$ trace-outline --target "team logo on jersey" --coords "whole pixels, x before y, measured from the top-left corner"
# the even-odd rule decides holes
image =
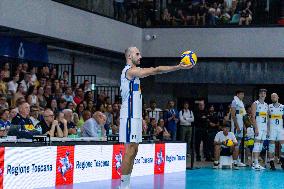
[[[61,165],[59,167],[58,165],[58,170],[64,180],[65,182],[66,180],[66,179],[65,175],[68,171],[72,169],[73,166],[72,165],[69,160],[69,158],[70,152],[68,151],[66,151],[66,153],[64,157],[60,157],[60,160],[59,161]]]

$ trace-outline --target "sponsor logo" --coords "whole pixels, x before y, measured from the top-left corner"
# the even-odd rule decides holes
[[[8,164],[7,167],[7,175],[12,175],[17,176],[21,174],[37,173],[42,172],[51,172],[52,170],[52,165],[33,164],[29,165],[20,165],[14,166],[10,164]],[[1,168],[1,175],[2,173],[3,172]]]
[[[179,161],[185,161],[186,159],[187,158],[183,155],[166,155],[166,161],[170,163],[172,162]]]
[[[83,170],[95,167],[109,167],[110,165],[110,161],[100,160],[95,160],[91,161],[76,161],[75,165],[77,166],[74,168]]]
[[[68,151],[66,151],[66,155],[64,157],[60,157],[60,160],[59,161],[61,165],[58,166],[58,170],[61,175],[62,175],[62,177],[66,182],[66,178],[65,175],[68,171],[72,169],[73,166],[72,165],[69,160],[69,158],[70,152]]]
[[[154,173],[157,174],[162,174],[164,173],[165,161],[165,144],[156,144],[155,147],[155,158]]]
[[[73,180],[74,164],[74,146],[58,146],[57,149],[56,171],[56,185],[62,185],[69,184],[73,184]]]
[[[122,159],[124,155],[124,145],[113,145],[113,149],[112,166],[112,178],[115,179],[119,179],[121,177],[121,173]]]

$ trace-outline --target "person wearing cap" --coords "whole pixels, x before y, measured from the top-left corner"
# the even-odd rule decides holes
[[[7,135],[7,131],[8,131],[11,125],[11,122],[9,120],[9,110],[7,109],[0,109],[0,137],[2,137]]]
[[[246,113],[245,107],[243,102],[244,96],[244,92],[243,90],[239,90],[237,91],[236,92],[234,98],[231,104],[231,129],[234,133],[238,141],[238,143],[240,146],[243,137],[243,133],[244,125],[243,120]],[[240,159],[239,158],[238,165],[240,167],[245,167],[246,165],[240,161]],[[241,155],[240,153],[239,156]],[[239,146],[237,147],[239,148]]]
[[[238,142],[233,132],[229,132],[230,128],[225,125],[222,125],[222,131],[219,131],[216,135],[214,141],[214,154],[215,158],[213,166],[213,168],[218,168],[219,164],[220,154],[233,155],[233,166],[235,170],[239,169],[238,164],[238,160],[237,162],[238,156]],[[228,144],[230,139],[232,142],[232,144],[230,145]]]
[[[268,105],[265,101],[267,89],[260,89],[259,92],[259,99],[254,102],[251,107],[252,109],[252,116],[251,116],[254,129],[255,133],[254,145],[253,150],[253,160],[254,162],[252,168],[256,170],[266,169],[260,165],[259,164],[258,160],[260,153],[262,150],[264,139],[265,141],[267,137],[268,125]]]

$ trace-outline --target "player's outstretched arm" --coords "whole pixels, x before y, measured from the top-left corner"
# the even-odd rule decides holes
[[[130,78],[139,77],[137,78],[142,78],[153,75],[161,74],[175,71],[183,69],[190,69],[194,66],[190,65],[185,65],[181,63],[179,65],[173,66],[162,66],[146,68],[142,68],[136,67],[129,69],[129,71],[127,71],[127,76]]]

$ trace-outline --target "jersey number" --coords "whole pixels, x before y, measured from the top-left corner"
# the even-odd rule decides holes
[[[276,119],[275,122],[276,125],[279,125],[279,121],[280,123],[279,119]]]
[[[266,123],[266,118],[265,116],[262,123]]]

